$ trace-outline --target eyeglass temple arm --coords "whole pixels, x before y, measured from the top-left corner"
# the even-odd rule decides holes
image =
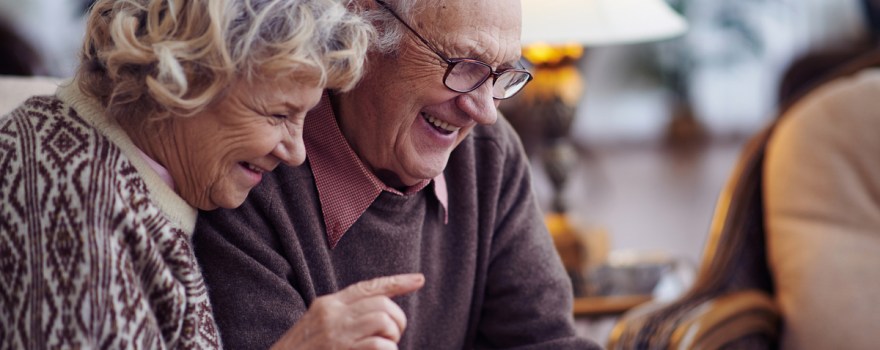
[[[423,43],[427,46],[436,54],[444,60],[444,61],[449,62],[450,59],[444,54],[438,50],[435,46],[426,40],[395,12],[385,1],[381,0],[373,0],[388,11],[401,23],[411,32]]]

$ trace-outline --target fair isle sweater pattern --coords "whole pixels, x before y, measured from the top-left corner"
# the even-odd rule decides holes
[[[220,348],[219,339],[201,273],[195,261],[190,240],[191,228],[179,228],[153,201],[143,178],[122,151],[70,104],[54,96],[32,97],[0,121],[0,254],[0,349],[84,348],[141,349],[177,349]]]

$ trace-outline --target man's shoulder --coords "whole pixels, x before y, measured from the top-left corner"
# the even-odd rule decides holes
[[[255,187],[251,191],[244,204],[266,206],[276,206],[288,202],[290,197],[299,198],[311,195],[315,190],[315,179],[308,160],[299,166],[290,166],[281,164],[271,172],[265,173],[261,182]]]
[[[481,158],[474,161],[485,162],[489,157],[504,162],[516,159],[523,159],[525,156],[519,136],[504,116],[499,112],[497,122],[491,125],[479,125],[473,129],[471,134],[458,148],[452,158],[469,157]]]
[[[317,197],[317,189],[308,161],[299,166],[280,165],[271,172],[265,173],[261,182],[250,191],[246,200],[235,209],[219,209],[199,212],[195,235],[210,231],[235,240],[245,237],[258,237],[262,240],[271,240],[276,228],[295,231],[291,221],[308,221],[321,213]]]
[[[492,142],[500,144],[508,144],[512,142],[519,142],[517,134],[507,119],[498,111],[498,117],[496,123],[489,125],[479,125],[475,127],[472,134],[474,140]]]
[[[493,125],[477,125],[471,134],[458,148],[469,149],[484,156],[495,156],[504,158],[525,156],[522,150],[522,145],[519,136],[504,116],[498,111],[498,120]]]
[[[513,178],[519,178],[525,175],[522,171],[528,160],[517,134],[509,123],[500,113],[497,122],[491,125],[480,125],[474,128],[472,132],[452,153],[444,173],[450,188],[465,188],[463,182],[476,181],[473,186],[487,186],[492,187],[502,182],[507,182]]]

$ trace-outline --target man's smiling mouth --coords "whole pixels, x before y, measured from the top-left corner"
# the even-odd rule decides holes
[[[461,129],[461,127],[453,126],[446,122],[436,118],[423,112],[422,111],[421,115],[427,122],[433,126],[439,131],[445,134],[450,134],[455,132]]]

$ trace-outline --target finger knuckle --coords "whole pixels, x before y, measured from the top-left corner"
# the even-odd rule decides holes
[[[380,300],[381,306],[382,304],[383,309],[390,311],[392,311],[400,307],[391,299],[391,298],[383,296]]]
[[[394,340],[398,340],[402,333],[402,331],[397,323],[393,319],[389,314],[385,313],[376,313],[372,315],[371,320],[376,326],[380,334],[383,334]]]
[[[407,321],[405,314],[398,304],[389,298],[385,297],[382,301],[383,306],[383,310],[388,313],[392,319],[397,319],[405,327]]]
[[[379,312],[381,313],[376,313],[375,320],[376,322],[380,324],[385,328],[397,328],[397,324],[389,314],[384,312]]]
[[[359,349],[372,350],[394,350],[398,349],[397,344],[390,341],[386,339],[379,337],[371,337],[363,341]]]

